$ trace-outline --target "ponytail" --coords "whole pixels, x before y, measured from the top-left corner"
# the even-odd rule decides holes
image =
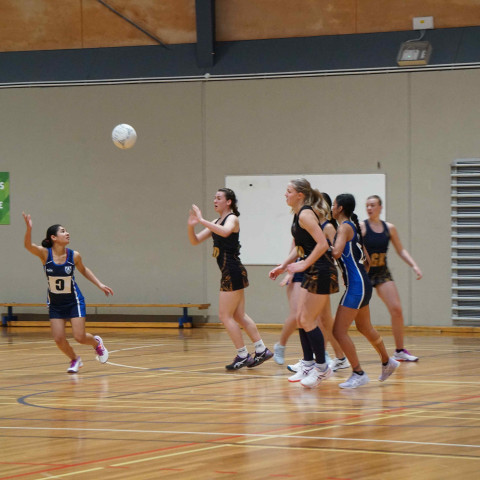
[[[51,226],[47,229],[45,240],[44,238],[41,243],[44,248],[52,248],[53,244],[53,242],[51,238],[51,236],[56,236],[56,235],[58,231],[61,226],[60,224],[56,224]]]
[[[237,199],[235,194],[234,191],[228,188],[221,188],[216,191],[223,192],[227,201],[230,200],[231,202],[230,208],[232,209],[233,214],[237,216],[237,217],[241,216],[237,206]]]

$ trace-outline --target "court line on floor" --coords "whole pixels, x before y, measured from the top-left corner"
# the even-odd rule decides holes
[[[409,445],[432,446],[437,446],[459,448],[476,448],[480,449],[480,445],[431,442],[424,442],[396,440],[335,437],[322,437],[303,435],[279,434],[274,435],[270,434],[238,433],[228,433],[229,438],[233,437],[240,438],[244,437],[251,438],[270,439],[268,438],[287,439],[318,440],[327,441],[345,441],[358,442],[385,443]],[[170,435],[174,434],[178,435],[201,436],[225,436],[227,432],[205,432],[165,430],[116,429],[69,428],[55,427],[30,427],[0,426],[1,430],[45,431],[66,431],[110,433],[130,433],[161,434]]]

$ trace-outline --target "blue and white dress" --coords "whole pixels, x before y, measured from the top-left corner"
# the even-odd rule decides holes
[[[346,290],[339,304],[349,308],[359,309],[368,305],[372,294],[372,286],[370,280],[363,264],[365,259],[360,239],[360,235],[355,226],[352,222],[346,220],[346,224],[350,225],[354,233],[352,240],[346,242],[344,249],[340,258],[340,265],[342,269]]]
[[[68,319],[86,316],[85,301],[83,296],[75,281],[74,273],[75,269],[74,258],[74,251],[67,248],[67,255],[65,263],[60,265],[55,263],[53,259],[52,249],[49,247],[47,260],[44,266],[44,270],[48,281],[48,293],[47,304],[49,308],[49,318],[55,318]]]

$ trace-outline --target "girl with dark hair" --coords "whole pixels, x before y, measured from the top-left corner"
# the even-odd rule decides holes
[[[219,319],[225,327],[238,353],[231,364],[226,365],[226,370],[236,370],[246,366],[251,368],[260,365],[274,355],[263,343],[255,323],[245,312],[245,301],[244,290],[248,285],[247,271],[240,261],[239,254],[240,250],[239,235],[240,227],[238,218],[240,214],[237,207],[237,200],[234,192],[227,188],[221,188],[216,192],[214,200],[214,209],[219,214],[219,218],[211,222],[204,219],[201,211],[196,205],[192,205],[188,220],[188,234],[191,245],[197,245],[213,236],[213,254],[222,273],[219,300]],[[246,347],[240,327],[243,328],[255,346],[255,355],[251,357]],[[195,234],[195,227],[198,223],[207,228]]]
[[[340,388],[356,388],[369,382],[367,374],[362,370],[355,347],[348,333],[349,326],[354,321],[359,332],[364,335],[375,349],[381,358],[382,364],[382,372],[379,378],[380,381],[385,381],[395,370],[399,366],[399,362],[389,357],[381,337],[371,324],[370,318],[369,303],[372,292],[372,287],[366,271],[364,267],[365,253],[357,216],[354,212],[355,206],[355,200],[352,194],[341,194],[336,197],[332,209],[332,215],[339,224],[332,252],[334,258],[339,259],[342,267],[346,289],[336,313],[333,332],[335,337],[345,353],[352,367],[353,373],[346,382],[340,384]]]
[[[41,246],[34,244],[31,239],[32,225],[31,215],[23,214],[26,225],[24,245],[27,250],[42,261],[48,282],[48,301],[50,324],[53,337],[59,349],[69,357],[71,361],[67,373],[77,373],[83,365],[81,358],[77,355],[66,338],[65,321],[70,320],[74,339],[79,343],[92,346],[97,353],[97,358],[102,364],[108,361],[108,351],[104,346],[101,337],[92,335],[85,331],[85,321],[86,311],[84,298],[75,280],[74,274],[75,268],[90,281],[104,292],[106,296],[113,295],[113,290],[99,281],[90,269],[85,266],[79,253],[66,247],[70,242],[70,235],[62,225],[56,224],[48,228],[46,236]]]
[[[387,251],[390,240],[400,258],[412,268],[418,280],[422,278],[423,274],[410,254],[402,245],[396,227],[392,224],[381,220],[382,200],[377,194],[367,197],[366,207],[368,218],[360,224],[363,239],[371,260],[368,274],[372,284],[379,296],[386,306],[391,316],[392,332],[395,340],[396,348],[393,358],[399,361],[406,361],[414,362],[419,359],[404,348],[404,319],[398,290],[387,265]]]
[[[291,207],[294,217],[291,229],[295,247],[284,262],[272,270],[269,275],[271,279],[276,279],[278,275],[286,270],[293,274],[305,271],[298,294],[298,309],[296,317],[303,353],[303,358],[296,373],[289,378],[289,382],[300,382],[302,386],[313,388],[317,386],[332,375],[332,371],[326,361],[324,337],[317,323],[317,318],[326,307],[329,295],[338,291],[338,284],[336,268],[332,257],[327,254],[329,246],[327,239],[321,228],[319,216],[326,217],[325,201],[319,191],[312,188],[309,182],[304,178],[291,181],[288,185],[285,196],[287,204]]]

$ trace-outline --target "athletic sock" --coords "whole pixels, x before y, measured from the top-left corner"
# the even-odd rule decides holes
[[[265,351],[266,347],[263,342],[261,338],[260,340],[254,343],[255,351],[257,353],[261,353]]]
[[[308,362],[313,361],[313,351],[311,348],[310,343],[308,339],[307,332],[306,333],[304,329],[299,329],[299,333],[303,354],[303,359]]]
[[[364,371],[362,370],[358,371],[354,371],[354,373],[361,376],[364,375]]]
[[[247,346],[240,347],[242,348],[237,349],[237,355],[241,358],[246,358],[248,355],[248,351],[246,347]]]
[[[396,349],[396,353],[399,353],[404,351],[403,347],[402,349]]]
[[[307,336],[310,343],[311,348],[315,354],[315,359],[318,364],[325,364],[325,351],[324,338],[322,332],[318,326],[312,330],[306,333]]]

